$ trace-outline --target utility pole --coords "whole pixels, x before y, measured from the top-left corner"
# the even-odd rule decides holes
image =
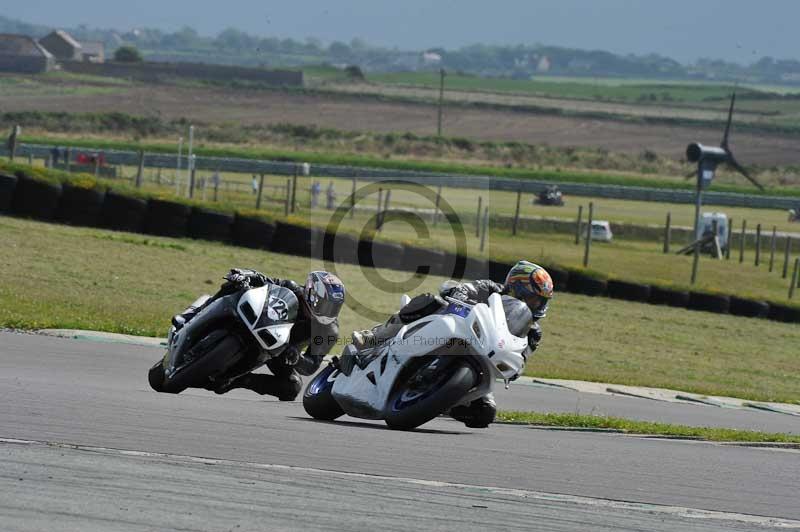
[[[440,71],[440,89],[438,109],[437,136],[442,137],[443,115],[444,88],[446,72],[443,67]]]
[[[175,192],[176,196],[180,196],[180,182],[182,162],[183,143],[184,141],[183,136],[179,137],[178,150],[176,169],[175,182],[176,191]]]

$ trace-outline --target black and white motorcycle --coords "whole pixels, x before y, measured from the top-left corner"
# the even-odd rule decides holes
[[[220,298],[210,303],[178,331],[173,325],[169,331],[167,352],[163,358],[152,366],[148,374],[150,386],[158,392],[179,393],[189,387],[216,389],[261,366],[269,359],[279,356],[288,344],[292,328],[297,318],[300,303],[294,293],[287,288],[270,283],[258,288],[246,287],[235,293]],[[207,303],[211,296],[206,295],[197,300],[192,306],[198,308]]]
[[[470,305],[454,299],[447,299],[446,307],[435,313],[407,324],[389,341],[379,346],[358,352],[351,343],[346,347],[341,357],[316,375],[308,384],[304,393],[303,402],[306,412],[316,419],[333,420],[345,414],[362,419],[381,419],[394,429],[413,429],[448,411],[454,406],[468,403],[491,392],[497,378],[507,383],[523,370],[528,343],[525,335],[531,323],[530,312],[522,301],[494,293],[485,304]],[[528,316],[513,323],[509,323],[507,316]],[[409,302],[408,296],[402,296],[401,308]]]

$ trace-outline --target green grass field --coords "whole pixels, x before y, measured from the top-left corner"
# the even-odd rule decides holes
[[[23,328],[78,328],[151,335],[164,335],[170,318],[201,293],[215,291],[223,274],[232,266],[256,268],[275,276],[301,279],[308,270],[321,266],[315,261],[199,241],[162,238],[49,224],[0,216],[0,293],[0,326]],[[737,396],[755,400],[800,401],[800,389],[796,378],[799,329],[793,325],[558,293],[544,322],[545,340],[526,370],[529,375],[673,388],[704,394]],[[376,309],[387,314],[396,309],[400,295],[373,287],[358,267],[342,265],[336,269],[349,288]],[[349,306],[342,313],[342,331],[371,326],[371,322]],[[436,289],[442,278],[425,278],[417,291]],[[408,273],[381,271],[384,276],[396,280],[408,279]]]

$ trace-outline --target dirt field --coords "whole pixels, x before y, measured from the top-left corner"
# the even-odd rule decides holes
[[[252,124],[287,122],[348,130],[383,132],[413,132],[419,134],[436,134],[436,107],[429,105],[382,102],[349,96],[305,95],[275,91],[167,86],[139,86],[121,88],[110,93],[47,95],[4,93],[0,88],[0,112],[29,110],[83,112],[118,111],[141,115],[157,114],[167,118],[186,118],[207,122],[226,122]],[[499,110],[484,110],[452,107],[445,110],[445,131],[446,135],[485,140],[517,141],[562,146],[597,147],[619,152],[639,153],[648,149],[675,159],[682,159],[687,142],[694,140],[706,143],[718,143],[722,131],[685,127],[674,127],[546,116]],[[767,166],[800,164],[800,138],[765,134],[739,134],[734,131],[732,139],[738,157],[743,163]]]

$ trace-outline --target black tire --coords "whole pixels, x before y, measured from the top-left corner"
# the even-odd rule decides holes
[[[95,188],[85,188],[73,186],[68,183],[64,185],[57,217],[59,221],[69,224],[74,225],[94,227],[98,226],[100,221],[105,197],[105,191]]]
[[[331,392],[332,384],[328,379],[336,370],[331,364],[315,376],[307,385],[303,395],[303,405],[306,412],[314,419],[329,421],[335,420],[345,414],[344,410],[340,406],[333,397]]]
[[[756,318],[765,318],[769,315],[770,309],[770,305],[764,301],[758,301],[732,296],[730,298],[730,314],[738,316]]]
[[[256,218],[243,217],[237,215],[232,228],[232,235],[233,241],[236,245],[256,249],[270,249],[275,232],[275,224]]]
[[[271,250],[277,252],[303,257],[311,257],[314,249],[314,233],[311,228],[289,224],[282,222],[277,222],[272,244]]]
[[[468,257],[465,262],[465,278],[470,280],[479,279],[487,279],[490,274],[490,269],[488,261],[480,259]]]
[[[376,268],[393,269],[399,270],[402,264],[404,252],[403,246],[399,244],[377,241],[379,242],[372,242],[371,250],[372,254],[372,263]]]
[[[545,268],[551,276],[553,283],[553,289],[559,291],[568,291],[568,285],[570,276],[568,271],[560,268],[554,267],[549,267],[545,266]]]
[[[729,313],[730,305],[730,300],[729,296],[723,295],[709,294],[701,292],[695,292],[693,291],[689,293],[689,300],[688,309],[725,314]]]
[[[585,295],[596,297],[605,295],[607,291],[607,283],[603,280],[594,278],[579,272],[571,272],[569,275],[569,283],[568,288],[570,292]]]
[[[609,280],[607,284],[609,297],[629,301],[644,302],[649,301],[651,289],[650,285],[641,284],[618,280]]]
[[[55,219],[62,192],[61,184],[52,183],[29,177],[25,175],[18,175],[12,203],[12,212],[19,216],[48,221]]]
[[[190,206],[174,202],[156,199],[152,199],[148,202],[147,217],[145,230],[148,234],[178,238],[187,236],[189,219],[191,212]]]
[[[210,377],[220,374],[243,358],[246,349],[239,338],[226,332],[217,330],[211,333],[196,343],[194,350],[199,347],[202,351],[194,361],[181,369],[169,379],[165,379],[163,391],[169,393],[179,393],[189,387],[204,387],[208,382]]]
[[[441,271],[437,273],[443,276],[456,280],[460,280],[465,279],[466,260],[465,257],[459,256],[455,254],[447,252],[443,252]]]
[[[685,291],[675,290],[655,286],[651,286],[651,290],[649,302],[652,304],[661,305],[665,305],[684,308],[688,307],[689,299],[689,292]]]
[[[232,229],[234,222],[234,215],[197,208],[192,210],[189,222],[189,234],[192,238],[219,241],[228,241],[231,239]]]
[[[513,266],[503,262],[491,261],[489,263],[489,279],[495,282],[500,283],[504,283],[508,273]]]
[[[150,385],[153,390],[160,393],[164,393],[164,380],[163,359],[159,359],[148,371],[148,380]]]
[[[778,321],[788,323],[800,323],[800,309],[785,305],[775,304],[771,304],[768,316],[770,320]]]
[[[420,426],[447,411],[459,402],[475,385],[477,381],[477,377],[473,368],[464,361],[460,360],[453,363],[443,371],[438,382],[421,395],[409,400],[404,399],[407,389],[408,379],[392,393],[390,397],[385,418],[386,424],[393,429],[410,430]]]
[[[0,174],[0,212],[7,212],[12,208],[14,192],[18,181],[17,177],[12,175]]]
[[[358,264],[358,240],[353,235],[342,233],[335,234],[333,233],[325,232],[319,234],[316,243],[314,258],[321,258],[326,261],[337,263]]]
[[[404,251],[402,265],[402,270],[418,273],[422,275],[437,275],[440,271],[444,253],[440,251],[410,246],[405,246]]]
[[[142,232],[147,211],[147,203],[145,200],[124,195],[109,191],[106,195],[104,200],[101,218],[101,226],[114,230],[138,233]]]

